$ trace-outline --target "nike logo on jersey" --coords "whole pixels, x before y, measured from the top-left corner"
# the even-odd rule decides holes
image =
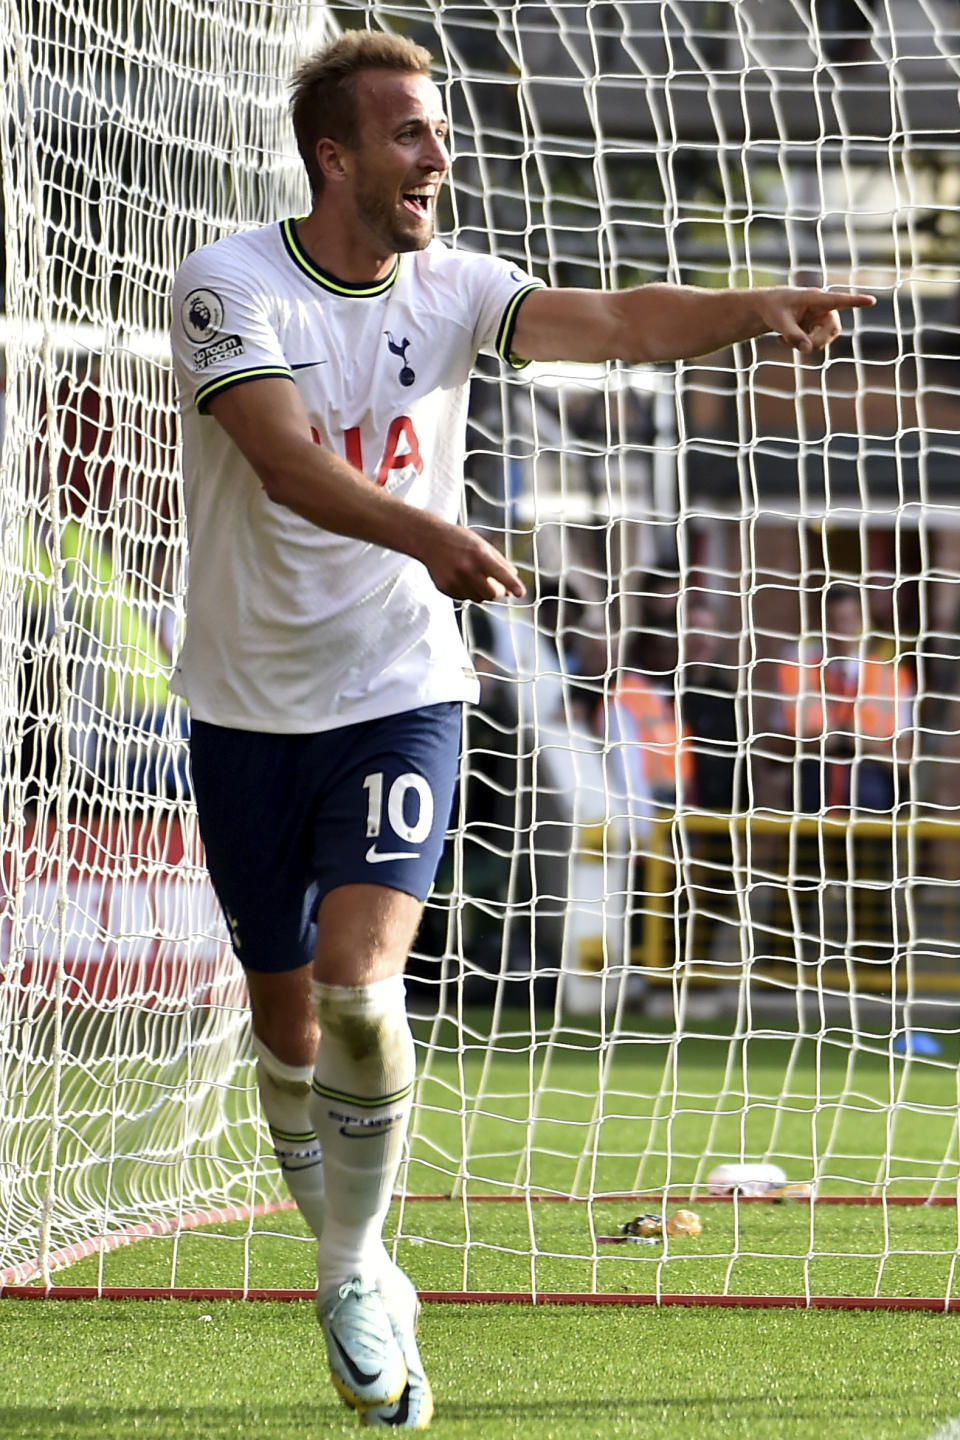
[[[306,362],[297,362],[290,365],[291,370],[295,371],[306,368],[310,368],[327,363],[327,359],[319,359]]]
[[[372,864],[390,861],[420,858],[420,852],[378,852],[374,843],[368,849],[365,856],[366,861]]]

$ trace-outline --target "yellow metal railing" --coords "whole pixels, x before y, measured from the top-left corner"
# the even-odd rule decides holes
[[[898,921],[896,955],[920,951],[912,966],[916,989],[960,991],[960,928],[960,821],[926,816],[892,820],[837,814],[816,817],[761,811],[735,816],[692,812],[664,813],[653,820],[635,861],[635,875],[643,884],[631,897],[639,940],[631,947],[631,960],[645,968],[648,979],[656,979],[660,969],[665,980],[675,964],[676,902],[680,889],[678,874],[680,865],[712,865],[701,842],[717,836],[730,841],[724,853],[732,865],[731,890],[742,889],[741,876],[756,884],[788,891],[795,872],[793,860],[799,842],[813,842],[823,858],[841,847],[852,856],[862,838],[888,842],[895,860],[890,887],[874,884],[878,904],[900,905],[906,912]],[[917,886],[932,900],[935,933],[912,934],[914,917],[901,897]],[[893,960],[883,963],[853,959],[858,984],[867,989],[889,990]],[[755,959],[765,974],[796,972],[796,961],[780,956]],[[940,864],[921,875],[921,855],[940,846]],[[950,944],[940,968],[931,963],[938,938]],[[846,883],[828,874],[830,884]],[[732,911],[726,923],[737,924]],[[715,848],[712,864],[718,869]]]

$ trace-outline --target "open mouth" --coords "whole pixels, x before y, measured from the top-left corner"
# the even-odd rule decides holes
[[[404,205],[413,213],[419,216],[427,216],[430,206],[430,198],[427,194],[407,193],[403,195]]]

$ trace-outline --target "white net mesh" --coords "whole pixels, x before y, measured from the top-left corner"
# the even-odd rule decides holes
[[[226,1202],[257,1202],[277,1186],[258,1166],[259,1137],[245,1049],[242,986],[203,867],[188,789],[183,717],[167,686],[182,625],[184,549],[176,460],[177,432],[166,332],[171,274],[186,251],[237,225],[265,221],[302,200],[302,184],[288,129],[286,79],[311,34],[323,39],[323,19],[311,5],[175,4],[3,4],[2,154],[6,268],[3,343],[5,402],[0,509],[4,551],[0,597],[4,750],[0,1017],[3,1035],[0,1266],[22,1264],[84,1238]]]
[[[675,368],[541,366],[516,378],[481,360],[471,404],[466,513],[528,571],[534,603],[467,614],[484,697],[469,719],[459,816],[409,971],[422,1071],[397,1231],[427,1246],[420,1283],[470,1289],[682,1289],[950,1293],[957,1215],[931,1233],[902,1228],[894,1199],[956,1199],[958,1173],[955,1013],[957,892],[956,525],[960,33],[947,0],[634,4],[344,4],[337,23],[401,29],[435,51],[453,124],[454,188],[444,223],[456,243],[517,258],[554,283],[614,287],[663,279],[713,285],[791,281],[869,286],[880,300],[820,362],[799,361],[766,340]],[[286,76],[335,26],[324,6],[296,3],[23,5],[0,3],[5,69],[0,131],[5,232],[4,415],[0,503],[0,708],[4,737],[0,1019],[0,1274],[143,1221],[186,1225],[212,1206],[272,1204],[281,1192],[257,1122],[240,982],[204,872],[186,774],[184,720],[166,687],[182,624],[183,546],[166,313],[172,271],[189,249],[230,229],[298,212],[306,201],[286,115]],[[717,1205],[699,1242],[650,1248],[640,1281],[602,1243],[624,1216],[611,1194],[650,1192],[655,1208],[703,1191],[716,1164],[768,1162],[819,1193],[882,1201],[868,1227],[835,1225],[831,1207],[799,1208],[774,1234]],[[887,692],[855,697],[838,738],[826,715],[839,700],[821,657],[840,584],[861,616],[850,654]],[[258,1282],[248,1225],[241,1224],[243,1284]],[[456,1196],[455,1218],[412,1198],[428,1192]],[[568,1223],[539,1194],[581,1198]],[[509,1208],[470,1204],[478,1192],[521,1197]],[[798,752],[796,719],[820,707]]]

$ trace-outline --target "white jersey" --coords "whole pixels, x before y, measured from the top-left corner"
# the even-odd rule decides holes
[[[320,731],[441,701],[477,699],[477,681],[459,633],[453,602],[436,589],[424,565],[401,553],[325,531],[268,498],[257,475],[206,408],[227,387],[275,375],[295,382],[307,410],[314,438],[412,504],[455,522],[461,512],[469,376],[480,349],[508,358],[519,301],[540,283],[505,260],[451,250],[438,240],[422,251],[402,255],[388,277],[372,284],[347,284],[320,270],[299,246],[295,223],[287,222],[227,237],[190,255],[176,274],[173,296],[173,355],[182,408],[183,460],[190,555],[186,639],[172,683],[197,718],[230,727],[284,733]]]

